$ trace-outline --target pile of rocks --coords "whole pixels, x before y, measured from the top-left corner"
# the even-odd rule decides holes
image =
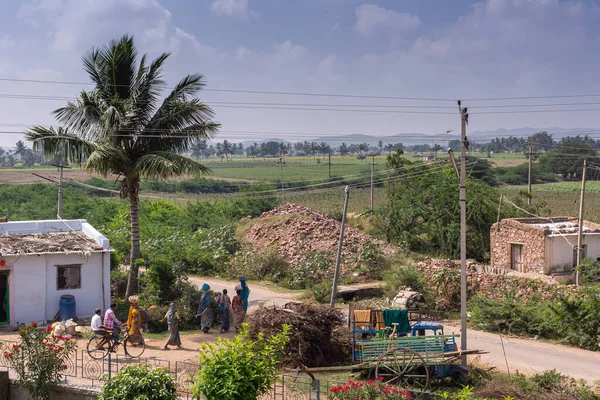
[[[279,255],[291,263],[299,261],[308,254],[325,251],[330,252],[334,260],[338,244],[341,223],[326,214],[316,212],[307,207],[290,204],[285,204],[263,214],[258,218],[253,220],[251,226],[243,235],[242,242],[252,245],[256,249],[260,250],[275,247]],[[384,242],[359,232],[352,228],[346,226],[342,254],[342,270],[351,271],[358,263],[357,257],[362,250],[365,243],[370,242],[376,245],[386,256],[392,255],[394,251],[393,247]]]

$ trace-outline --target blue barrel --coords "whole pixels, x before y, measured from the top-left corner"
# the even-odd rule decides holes
[[[60,299],[59,310],[60,316],[60,320],[63,321],[70,319],[76,319],[76,301],[74,295],[62,295]]]

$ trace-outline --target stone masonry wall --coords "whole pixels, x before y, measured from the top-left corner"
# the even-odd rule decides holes
[[[511,244],[523,244],[522,252],[523,266],[524,270],[519,272],[545,273],[545,236],[544,231],[513,220],[508,219],[500,221],[498,229],[498,224],[492,225],[490,233],[491,242],[490,245],[490,263],[492,267],[508,269],[511,269]]]

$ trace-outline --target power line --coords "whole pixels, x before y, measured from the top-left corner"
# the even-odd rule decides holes
[[[210,89],[202,87],[201,91],[214,92],[237,93],[274,95],[299,96],[326,97],[354,98],[375,99],[401,100],[424,101],[456,102],[456,99],[440,98],[405,97],[393,96],[384,96],[349,94],[331,94],[321,93],[299,92],[271,91],[232,89]],[[0,78],[0,81],[9,82],[32,83],[54,84],[69,85],[81,85],[94,86],[95,84],[88,82],[77,82],[45,80],[26,79],[6,78]],[[129,87],[129,85],[115,85],[121,87]],[[171,87],[169,88],[165,88],[165,90],[171,90],[175,88]]]

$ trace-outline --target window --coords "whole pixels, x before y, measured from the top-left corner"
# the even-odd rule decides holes
[[[60,290],[73,289],[77,289],[81,288],[81,265],[58,265],[57,268],[57,289]]]
[[[574,269],[577,265],[577,246],[574,246],[573,249],[573,267]],[[583,244],[582,245],[582,249],[581,260],[587,258],[587,245]]]

